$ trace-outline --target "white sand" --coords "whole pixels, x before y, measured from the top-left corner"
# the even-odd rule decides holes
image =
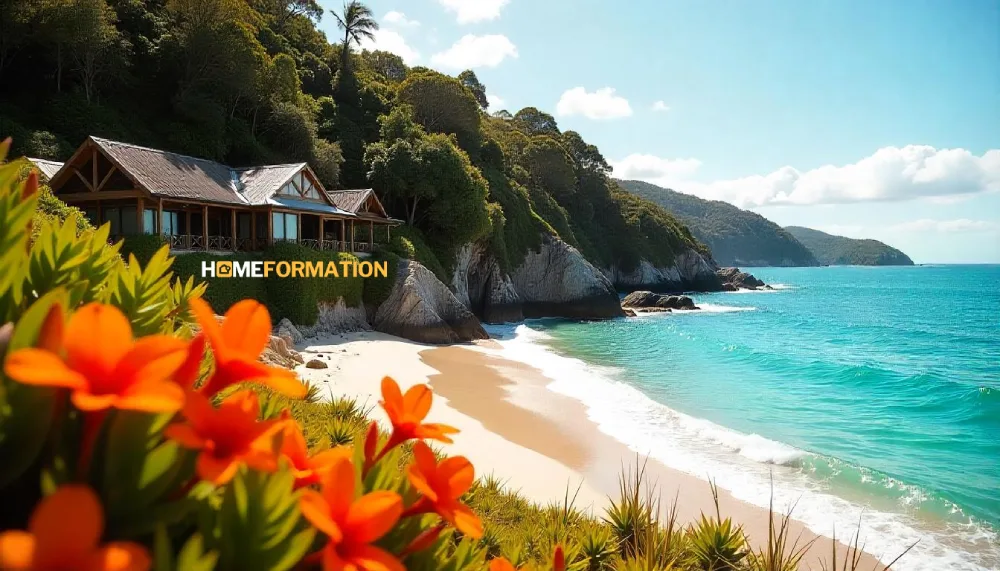
[[[378,405],[381,379],[387,375],[395,379],[403,391],[416,384],[427,383],[430,376],[439,372],[422,362],[419,353],[432,347],[378,332],[360,332],[309,339],[297,348],[306,361],[317,358],[329,363],[328,369],[310,369],[300,365],[296,370],[304,380],[333,396],[355,398],[362,407],[372,409],[370,416],[388,428],[387,417]],[[450,455],[465,455],[474,465],[478,475],[492,474],[505,483],[509,490],[518,490],[529,499],[541,504],[562,502],[567,492],[577,495],[574,505],[579,509],[601,515],[608,498],[584,480],[580,474],[553,459],[511,442],[488,430],[476,419],[451,408],[446,400],[436,393],[427,421],[448,424],[460,430],[453,445],[442,445],[442,451]]]

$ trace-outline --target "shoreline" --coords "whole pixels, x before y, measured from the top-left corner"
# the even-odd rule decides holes
[[[429,383],[436,394],[429,418],[461,429],[447,453],[466,456],[476,465],[477,477],[490,475],[504,482],[505,489],[518,492],[533,502],[544,505],[575,497],[574,507],[599,518],[618,491],[619,474],[643,464],[647,485],[654,484],[663,514],[677,499],[678,523],[685,525],[715,510],[708,480],[697,478],[631,451],[625,444],[600,431],[596,423],[588,418],[585,403],[545,388],[552,380],[530,365],[495,354],[499,344],[491,340],[472,345],[428,346],[373,331],[312,338],[298,348],[306,359],[319,358],[328,362],[329,369],[296,368],[305,380],[336,396],[355,397],[362,408],[372,409],[370,415],[384,425],[385,415],[377,406],[380,380],[385,375],[394,377],[404,391],[414,384]],[[766,545],[768,533],[768,510],[738,499],[719,488],[720,511],[744,529],[754,550]],[[830,558],[831,539],[813,532],[792,516],[790,540],[798,538],[800,546],[812,542],[800,569],[818,568],[820,561]],[[862,569],[884,568],[873,554],[861,553]],[[838,561],[847,556],[848,548],[838,541]]]

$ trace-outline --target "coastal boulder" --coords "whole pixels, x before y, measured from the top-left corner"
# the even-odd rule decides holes
[[[767,286],[763,281],[748,273],[740,271],[739,268],[731,267],[719,269],[716,273],[719,278],[723,283],[723,287],[725,291],[734,291],[740,289],[749,289],[753,290]]]
[[[637,291],[631,293],[624,298],[621,303],[622,307],[646,311],[694,310],[700,309],[690,297],[681,295],[680,296],[655,293],[650,291]]]
[[[276,330],[276,336],[284,338],[290,342],[290,345],[295,346],[304,341],[304,337],[302,334],[290,320],[286,318],[282,318],[278,324]]]
[[[478,319],[434,274],[420,263],[410,260],[399,260],[395,284],[388,297],[376,310],[372,324],[376,330],[420,342],[435,344],[447,344],[489,338]]]
[[[524,317],[609,318],[623,315],[616,290],[609,279],[599,270],[589,262],[574,248],[558,238],[547,236],[537,251],[529,251],[523,261],[510,275],[511,281],[522,302]]]
[[[485,323],[502,323],[522,321],[524,317],[521,306],[521,299],[516,290],[509,275],[502,271],[496,259],[482,243],[466,244],[459,250],[452,278],[451,288],[455,295],[465,306],[478,315]]]

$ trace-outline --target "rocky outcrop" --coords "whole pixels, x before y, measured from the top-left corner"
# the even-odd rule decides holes
[[[350,307],[345,304],[343,298],[339,298],[335,304],[321,303],[318,308],[318,316],[315,324],[307,327],[300,327],[300,331],[304,336],[311,337],[321,333],[342,333],[364,331],[370,331],[372,328],[368,321],[364,305]]]
[[[623,315],[616,290],[610,280],[599,270],[589,262],[573,247],[555,237],[546,237],[538,251],[529,251],[522,262],[510,275],[511,281],[522,302],[522,313],[526,317],[609,318]]]
[[[420,263],[410,260],[399,260],[395,284],[388,297],[376,310],[372,324],[376,330],[424,343],[443,344],[469,341],[488,337],[475,315],[429,270]]]
[[[271,336],[268,345],[261,354],[260,359],[261,361],[269,364],[291,369],[304,362],[303,357],[295,350],[294,350],[286,337],[276,336]]]
[[[661,294],[648,291],[637,291],[631,293],[624,298],[621,303],[622,307],[640,311],[700,310],[689,296],[681,296]]]
[[[764,288],[770,289],[763,281],[748,273],[740,271],[739,268],[731,267],[719,269],[716,273],[723,284],[723,289],[727,291],[735,291],[741,289],[747,289],[754,290]]]
[[[514,287],[510,277],[502,271],[498,262],[480,243],[466,245],[459,250],[451,285],[454,294],[463,304],[487,323],[501,323],[521,321],[524,317],[522,312],[521,299]]]
[[[279,322],[276,328],[276,336],[286,339],[286,340],[290,346],[294,346],[304,341],[304,336],[294,324],[288,318],[282,318]]]
[[[694,250],[686,250],[675,257],[673,266],[658,267],[643,259],[633,271],[625,272],[616,267],[606,268],[604,272],[618,289],[627,291],[648,290],[663,293],[680,293],[686,291],[721,291],[722,283],[716,274],[717,267],[713,261]]]

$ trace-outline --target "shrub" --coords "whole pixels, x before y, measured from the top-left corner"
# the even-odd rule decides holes
[[[419,262],[430,270],[441,280],[446,283],[450,282],[450,278],[442,264],[426,242],[422,233],[415,227],[405,225],[393,229],[391,241],[384,248],[402,258],[411,259]]]
[[[163,237],[159,234],[143,234],[139,235],[132,235],[124,237],[122,243],[121,256],[126,259],[133,254],[140,264],[146,264],[159,249],[163,247],[166,243]]]

